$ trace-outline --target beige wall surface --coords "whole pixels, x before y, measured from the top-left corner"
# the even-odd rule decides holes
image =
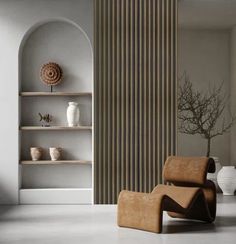
[[[229,96],[230,84],[230,31],[226,30],[199,30],[181,29],[179,33],[178,73],[180,77],[184,71],[186,71],[195,88],[205,92],[209,87],[209,82],[211,87],[219,85],[224,81],[224,90]],[[185,155],[206,156],[206,140],[202,139],[199,135],[189,135],[178,133],[178,155]],[[221,164],[225,165],[230,164],[230,133],[217,137],[212,140],[212,146],[211,155],[214,156],[219,157]]]
[[[230,94],[231,108],[231,112],[232,114],[236,114],[236,67],[236,27],[234,27],[233,29],[232,27],[230,38],[230,72]],[[232,165],[236,165],[236,126],[234,126],[231,131],[230,136],[230,157],[231,163]]]

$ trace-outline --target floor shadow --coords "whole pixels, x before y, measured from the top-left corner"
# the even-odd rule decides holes
[[[169,224],[163,226],[163,233],[169,234],[179,233],[183,233],[202,232],[215,232],[216,230],[216,225],[213,223],[208,223],[191,221],[183,220],[185,221],[179,220],[180,221],[173,220],[175,221],[169,221]]]
[[[1,217],[5,214],[13,209],[17,206],[19,205],[16,204],[9,204],[4,202],[8,201],[7,202],[11,200],[11,197],[7,190],[3,187],[2,188],[1,180],[0,182],[0,203],[1,201],[0,208],[0,219],[1,221]]]
[[[5,216],[11,211],[13,211],[16,207],[16,205],[0,205],[0,222],[4,220],[5,220]]]
[[[164,225],[163,228],[163,233],[169,234],[174,233],[186,233],[201,232],[203,233],[216,232],[218,228],[225,227],[236,227],[236,216],[217,216],[215,222],[213,223],[206,223],[198,221],[184,220],[172,220],[168,221],[168,224]]]
[[[236,228],[236,216],[219,216],[216,218],[215,225],[218,227],[229,227],[227,226],[233,227],[235,226]]]

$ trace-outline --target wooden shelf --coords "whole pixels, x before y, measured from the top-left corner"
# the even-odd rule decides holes
[[[92,96],[92,92],[22,92],[21,91],[20,96],[25,97],[43,96]]]
[[[52,191],[50,190],[56,191],[60,191],[73,190],[71,191],[76,190],[86,191],[89,190],[93,190],[93,188],[89,187],[76,187],[72,188],[20,188],[20,191],[28,191],[26,190],[31,191],[31,190],[36,191]]]
[[[92,130],[92,126],[77,126],[73,127],[63,126],[52,126],[48,127],[38,126],[22,126],[21,125],[20,130],[27,131],[25,130],[30,131],[55,131],[62,130],[66,131],[83,130]]]
[[[92,164],[92,161],[82,160],[60,160],[56,161],[46,160],[35,161],[29,160],[24,160],[20,161],[20,164],[25,165],[52,165],[69,164],[79,164],[88,165]]]

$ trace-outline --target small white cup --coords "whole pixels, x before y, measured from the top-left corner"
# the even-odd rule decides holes
[[[41,159],[43,150],[42,149],[41,147],[31,147],[30,150],[31,157],[33,161],[37,161]]]
[[[52,161],[56,161],[61,159],[61,156],[62,148],[58,147],[50,147],[49,149],[49,153]]]

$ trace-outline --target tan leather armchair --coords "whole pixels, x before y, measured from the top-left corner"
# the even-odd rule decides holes
[[[215,220],[216,212],[216,191],[214,183],[206,179],[207,172],[215,173],[215,164],[213,159],[204,157],[177,157],[171,156],[166,161],[163,170],[163,178],[166,185],[157,185],[151,193],[143,193],[127,191],[125,190],[120,193],[118,200],[118,212],[117,221],[119,226],[139,229],[159,233],[162,231],[162,219],[163,211],[167,211],[169,216],[176,218],[183,218],[199,220],[207,222],[212,222]]]

